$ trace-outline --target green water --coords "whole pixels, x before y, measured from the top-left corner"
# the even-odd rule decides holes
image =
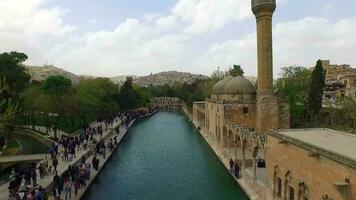
[[[36,140],[26,136],[18,135],[13,138],[20,144],[22,145],[23,149],[23,153],[24,155],[33,154],[39,154],[48,153],[48,151],[49,147],[42,143]]]
[[[108,200],[112,199],[133,200],[168,200],[172,199],[197,200],[246,200],[248,199],[236,182],[233,179],[208,145],[187,120],[187,118],[182,114],[174,112],[161,112],[151,117],[138,121],[130,130],[125,137],[116,151],[93,183],[83,199],[90,200],[94,200],[103,199]]]

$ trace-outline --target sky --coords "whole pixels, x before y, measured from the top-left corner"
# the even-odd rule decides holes
[[[173,70],[210,75],[218,68],[226,70],[234,64],[240,64],[247,75],[257,76],[256,47],[256,23],[250,7],[250,0],[0,0],[0,52],[17,51],[26,53],[29,57],[25,64],[38,66],[50,64],[77,74],[98,76],[141,75]],[[297,65],[308,67],[314,66],[318,59],[327,59],[336,64],[349,64],[356,68],[356,0],[277,0],[277,8],[274,15],[273,24],[274,75],[279,77],[282,67]]]

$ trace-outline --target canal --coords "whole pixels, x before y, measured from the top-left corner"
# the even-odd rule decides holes
[[[205,141],[182,113],[174,112],[160,112],[151,117],[137,121],[132,127],[106,165],[93,183],[83,199],[90,200],[104,199],[106,200],[115,199],[136,200],[179,199],[210,200],[223,199],[246,200],[248,199],[242,190],[230,175],[224,166]]]

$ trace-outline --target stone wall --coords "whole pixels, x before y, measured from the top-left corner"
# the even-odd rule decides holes
[[[312,157],[309,151],[303,149],[295,145],[287,143],[281,143],[279,139],[269,135],[267,139],[268,140],[266,152],[266,158],[269,184],[269,193],[279,199],[278,190],[278,177],[281,181],[281,194],[280,199],[290,199],[288,194],[291,189],[289,188],[294,188],[294,199],[299,199],[299,196],[303,195],[301,191],[307,191],[303,193],[311,200],[318,200],[327,195],[330,199],[339,200],[356,200],[356,188],[353,183],[356,179],[356,169],[353,168],[334,161],[322,156]],[[347,181],[350,180],[350,185],[348,186]]]

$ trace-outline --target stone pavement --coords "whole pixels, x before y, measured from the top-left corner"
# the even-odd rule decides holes
[[[116,134],[115,131],[113,131],[105,136],[104,138],[105,142],[108,141],[116,136],[117,136],[117,141],[118,143],[113,150],[114,151],[107,151],[107,152],[105,160],[102,156],[98,156],[96,157],[100,160],[99,164],[99,168],[96,172],[92,167],[91,170],[90,177],[88,181],[86,182],[86,186],[79,189],[77,195],[74,195],[74,186],[72,189],[72,200],[78,200],[82,198],[82,197],[88,189],[93,181],[94,181],[96,177],[100,172],[101,170],[119,145],[122,140],[131,126],[133,125],[136,120],[137,119],[133,119],[130,123],[126,129],[124,126],[120,126],[120,134]],[[94,155],[90,155],[86,160],[86,163],[91,163]],[[138,118],[143,118],[154,114],[156,113],[150,113],[146,115]],[[54,200],[54,196],[52,194],[49,198],[49,200]],[[61,199],[64,199],[64,192],[62,192],[61,197]]]
[[[80,160],[83,155],[87,155],[91,149],[92,148],[88,148],[85,150],[82,149],[76,152],[76,158],[69,162],[62,162],[61,158],[58,158],[59,163],[57,169],[58,175],[62,175],[67,169],[69,165],[73,165],[80,161]],[[51,175],[46,175],[44,179],[40,179],[38,174],[37,179],[37,183],[43,187],[44,188],[46,188],[50,186],[53,182],[53,175],[49,174]],[[116,127],[117,126],[122,122],[120,121],[116,121],[111,128],[109,126],[107,130],[105,130],[105,124],[102,122],[97,122],[90,124],[93,125],[97,126],[100,124],[102,124],[104,128],[103,133],[103,138],[107,137],[107,135],[111,134],[114,130],[112,127]],[[7,200],[9,195],[8,190],[8,183],[5,184],[1,186],[0,187],[0,200]],[[100,140],[100,136],[95,134],[94,138],[98,141]],[[58,152],[59,151],[60,153],[63,149],[63,148],[60,144]],[[49,159],[48,161],[50,165],[51,163],[51,159]]]
[[[99,164],[99,168],[98,171],[95,171],[92,167],[89,180],[86,182],[86,186],[79,189],[77,195],[74,195],[74,186],[72,189],[72,200],[78,200],[82,198],[82,197],[85,193],[90,187],[90,186],[96,177],[114,152],[122,139],[123,139],[126,134],[128,130],[135,121],[134,119],[127,128],[122,127],[124,126],[120,126],[120,134],[117,134],[113,133],[110,135],[108,135],[106,141],[107,141],[114,136],[117,136],[117,139],[118,145],[116,145],[113,151],[107,151],[106,159],[105,160],[102,156],[98,156],[96,157],[100,160]],[[86,159],[86,163],[91,163],[93,158],[93,155],[91,155]],[[51,195],[48,200],[54,200],[54,196],[52,195]],[[64,192],[62,192],[61,199],[64,199]],[[100,192],[104,192],[106,191],[102,191]]]

